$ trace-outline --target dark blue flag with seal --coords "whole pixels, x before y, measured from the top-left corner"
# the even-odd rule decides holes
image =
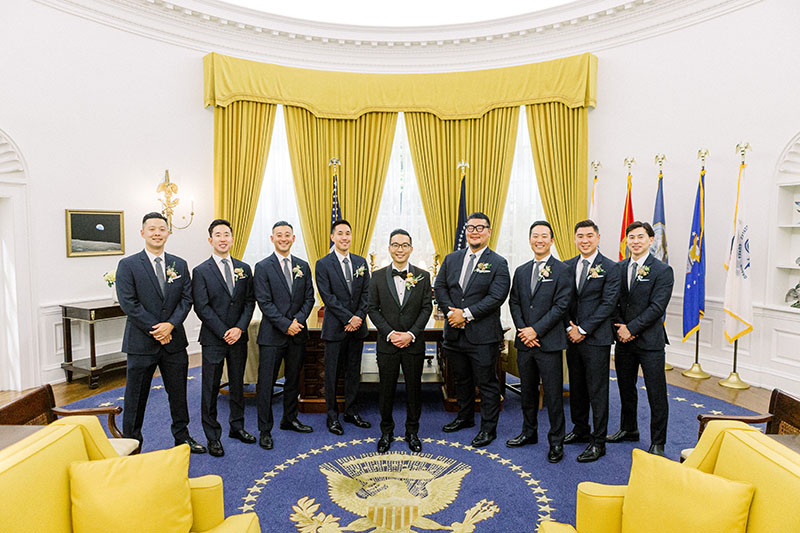
[[[699,330],[700,320],[704,315],[705,301],[705,271],[706,273],[704,222],[704,189],[705,167],[701,171],[698,186],[690,235],[684,287],[683,308],[683,342]]]
[[[659,170],[657,193],[652,224],[655,235],[654,241],[650,249],[650,253],[663,262],[668,264],[668,253],[663,191],[663,173]]]
[[[466,231],[465,227],[467,222],[466,197],[466,180],[465,176],[462,176],[461,181],[457,223],[456,229],[453,252],[465,248],[466,248]]]

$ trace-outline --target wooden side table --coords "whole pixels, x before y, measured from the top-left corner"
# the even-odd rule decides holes
[[[62,313],[64,355],[64,362],[60,365],[65,372],[67,381],[71,383],[74,373],[89,376],[89,389],[96,389],[99,385],[99,376],[105,371],[126,366],[126,353],[118,352],[98,356],[96,352],[95,335],[95,324],[104,321],[122,318],[126,316],[117,302],[109,299],[81,303],[60,305]],[[73,360],[71,325],[73,320],[89,323],[89,333],[90,355],[88,359]]]

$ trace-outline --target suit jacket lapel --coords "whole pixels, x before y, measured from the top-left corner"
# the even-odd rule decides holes
[[[411,297],[411,293],[413,289],[406,288],[404,292],[404,296],[403,300],[401,304],[401,309],[407,304]],[[416,277],[418,272],[417,268],[408,263],[407,272],[411,272],[414,277]]]
[[[637,264],[637,271],[645,266],[650,266],[654,260],[654,256],[650,253],[647,258],[643,264]],[[631,286],[630,291],[631,292],[638,286],[639,282],[637,273],[634,273],[634,280]]]
[[[544,279],[550,279],[542,277],[542,270],[547,267],[551,266],[553,259],[552,254],[547,262],[540,268],[539,275],[541,278],[536,284],[535,288],[530,298],[533,299],[541,287]],[[533,266],[532,268],[531,277],[533,270]],[[530,276],[528,279],[530,280]]]
[[[329,253],[330,268],[333,268],[337,276],[340,280],[347,290],[347,283],[342,270],[342,265],[335,251]],[[351,272],[354,272],[352,258],[349,253],[348,256],[350,259],[350,264]]]
[[[290,289],[284,275],[281,263],[276,254],[272,254],[269,258],[271,264],[282,283],[288,294],[291,294]]]
[[[145,251],[140,252],[140,258],[147,277],[149,278],[153,285],[156,291],[156,293],[160,295],[162,299],[166,296],[165,295],[161,288],[154,271],[153,265],[150,261],[149,257]],[[167,266],[163,265],[164,269]],[[165,255],[165,262],[166,260],[166,253]],[[166,269],[165,274],[166,276]]]
[[[623,289],[626,294],[630,294],[630,291],[632,288],[630,277],[630,257],[623,261],[622,266],[624,270],[624,285]]]
[[[387,288],[396,303],[397,303],[398,307],[402,308],[402,305],[399,299],[394,281],[394,277],[392,271],[394,268],[393,264],[390,264],[386,269],[386,274],[385,276],[387,284]]]
[[[205,263],[206,268],[210,270],[212,274],[217,280],[226,294],[230,294],[226,283],[224,279],[214,258],[210,257]],[[235,291],[235,284],[234,289]]]
[[[476,262],[473,267],[473,272],[466,287],[465,286],[464,293],[467,292],[479,274],[476,271],[478,264],[483,263],[488,263],[491,256],[491,250],[487,247],[485,251],[478,257],[476,258]],[[464,258],[466,259],[467,254],[465,250]]]

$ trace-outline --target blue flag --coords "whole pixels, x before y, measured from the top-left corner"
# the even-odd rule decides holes
[[[683,310],[683,342],[699,330],[700,319],[704,316],[705,300],[705,271],[706,273],[704,222],[704,185],[705,169],[702,167],[699,181],[691,229],[684,287]]]
[[[466,247],[466,231],[465,227],[467,222],[466,199],[466,188],[465,177],[461,177],[461,186],[457,221],[453,252]]]
[[[336,175],[334,175],[332,197],[332,206],[331,221],[331,225],[337,220],[339,220],[343,218],[339,201],[338,188],[338,181]],[[330,241],[330,249],[332,249],[334,245],[332,241]]]
[[[653,227],[655,235],[654,241],[650,249],[650,253],[663,262],[668,264],[668,253],[666,233],[666,228],[664,204],[663,189],[663,174],[659,170],[658,182],[658,186],[653,218]]]

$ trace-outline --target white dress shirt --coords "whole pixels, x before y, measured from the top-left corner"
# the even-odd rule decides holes
[[[406,279],[399,276],[393,276],[392,277],[400,303],[402,304],[405,295],[406,287],[405,283]],[[399,266],[392,261],[391,268],[400,271],[407,270],[405,271],[410,272],[410,264],[407,262],[404,266]],[[396,332],[393,329],[385,339],[389,341],[392,334]],[[416,339],[415,335],[409,331],[407,332],[412,338],[413,343]]]
[[[222,276],[223,280],[226,280],[225,264],[224,266],[222,263],[223,258],[228,260],[228,268],[230,268],[230,273],[235,285],[235,278],[233,270],[233,261],[229,253],[226,257],[221,257],[216,254],[212,254],[212,258],[213,258]]]
[[[148,257],[152,267],[157,280],[158,278],[158,273],[156,267],[155,259],[158,257],[161,258],[161,264],[162,274],[164,274],[166,281],[166,270],[167,266],[166,263],[165,252],[163,252],[157,256],[151,253],[149,250],[145,249],[145,251]]]
[[[347,258],[349,263],[349,267],[351,276],[351,280],[355,278],[355,271],[353,267],[353,262],[348,251],[347,255],[343,255],[334,248],[334,252],[340,264],[340,267],[345,278],[346,281],[348,276],[346,269],[346,265],[344,263],[344,259]]]

